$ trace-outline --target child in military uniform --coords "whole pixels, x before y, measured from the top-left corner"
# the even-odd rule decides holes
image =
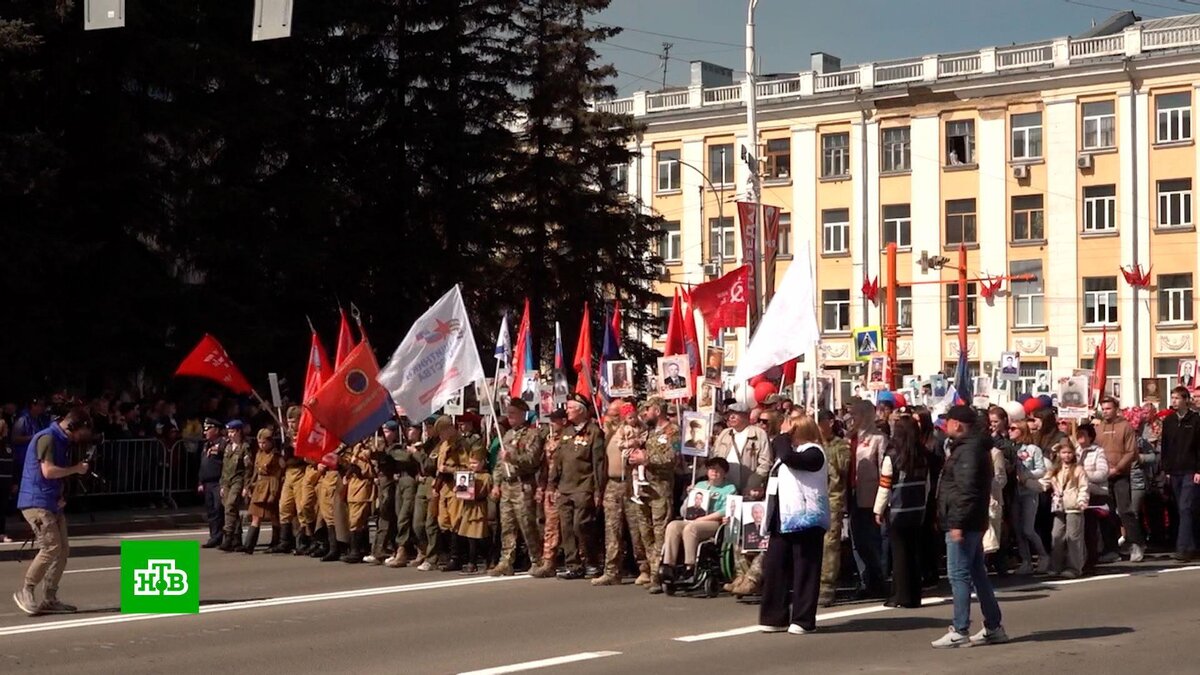
[[[245,554],[252,554],[258,542],[262,519],[271,520],[273,532],[280,530],[279,501],[283,487],[284,467],[283,458],[272,429],[264,428],[257,433],[257,451],[254,456],[250,477],[244,490],[244,495],[250,502],[249,510],[251,524],[248,529],[244,550]]]
[[[467,560],[461,570],[461,574],[475,574],[480,571],[480,556],[483,542],[489,537],[488,520],[488,500],[492,487],[492,476],[487,470],[486,457],[482,454],[472,454],[467,465],[474,478],[474,489],[472,498],[462,500],[458,515],[456,534],[467,542]]]
[[[359,563],[369,552],[369,520],[375,497],[375,472],[371,459],[370,449],[366,443],[360,443],[355,449],[346,470],[347,503],[349,512],[350,540],[350,551],[340,559],[346,563]]]

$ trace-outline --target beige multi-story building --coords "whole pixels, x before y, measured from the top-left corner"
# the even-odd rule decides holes
[[[882,307],[863,297],[863,280],[884,277],[886,243],[898,244],[900,281],[956,277],[953,270],[921,272],[920,255],[956,257],[960,242],[968,248],[968,354],[974,370],[988,372],[1004,350],[1021,353],[1021,388],[1028,388],[1037,370],[1088,367],[1105,331],[1110,390],[1136,394],[1140,379],[1160,375],[1173,385],[1179,361],[1196,358],[1195,284],[1200,266],[1193,197],[1200,156],[1193,132],[1194,100],[1200,81],[1200,14],[1142,21],[1125,12],[1079,37],[845,67],[829,54],[813,54],[811,71],[758,78],[756,168],[744,162],[746,84],[734,82],[732,70],[694,62],[691,86],[600,103],[604,109],[631,114],[645,125],[631,166],[617,168],[632,195],[667,221],[660,252],[666,262],[660,291],[670,298],[675,284],[698,284],[740,264],[742,253],[734,200],[746,191],[751,169],[761,175],[763,202],[783,208],[776,279],[781,279],[793,255],[811,251],[821,343],[806,359],[805,369],[843,370],[845,389],[856,372],[851,329],[882,324]],[[922,284],[898,292],[898,363],[901,374],[951,373],[959,352],[957,287]],[[980,298],[981,278],[1032,273],[1037,281],[1006,283],[991,299]],[[1150,288],[1133,289],[1120,271],[1139,267],[1150,274]],[[734,364],[747,336],[740,329],[727,335],[728,366]]]

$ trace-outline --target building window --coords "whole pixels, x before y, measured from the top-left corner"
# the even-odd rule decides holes
[[[1114,393],[1114,384],[1119,390],[1121,375],[1121,359],[1109,356],[1106,361],[1106,380],[1103,395],[1108,395],[1121,398]],[[1080,359],[1080,368],[1091,370],[1095,369],[1095,358]]]
[[[911,212],[909,204],[898,204],[896,205],[884,205],[883,210],[882,239],[884,244],[895,243],[898,248],[911,248]]]
[[[718,186],[735,184],[734,169],[734,153],[732,144],[710,145],[708,151],[708,161],[709,179],[713,184]]]
[[[1040,241],[1045,239],[1043,195],[1027,195],[1025,196],[1013,196],[1012,201],[1012,238],[1013,242],[1026,241]]]
[[[946,204],[946,226],[945,241],[946,245],[971,244],[976,243],[976,212],[975,199],[948,200]]]
[[[974,153],[975,149],[974,120],[955,120],[946,123],[946,166],[952,166],[969,165],[974,163],[975,159]]]
[[[735,255],[735,232],[732,217],[710,218],[709,223],[709,250],[711,258],[717,260],[732,260]]]
[[[1112,325],[1117,323],[1118,317],[1117,292],[1117,280],[1115,276],[1107,277],[1087,277],[1083,278],[1084,290],[1084,324],[1090,326]]]
[[[1115,147],[1115,117],[1113,101],[1103,101],[1099,102],[1087,103],[1082,105],[1083,123],[1083,148],[1089,150],[1110,148]]]
[[[609,188],[623,192],[627,192],[629,188],[628,181],[629,164],[617,164],[609,167]]]
[[[790,139],[771,139],[766,141],[766,179],[782,181],[790,178],[791,159],[790,148]]]
[[[1190,140],[1192,136],[1191,131],[1191,92],[1180,92],[1156,96],[1157,133],[1156,138],[1157,142],[1162,143]]]
[[[903,330],[912,330],[912,288],[908,286],[901,286],[897,288],[896,296],[897,308],[897,328]],[[887,301],[887,288],[880,288],[880,302],[882,307],[884,307],[886,313]],[[885,315],[884,322],[887,320]]]
[[[657,305],[656,317],[659,330],[659,335],[658,339],[664,339],[669,323],[670,316],[672,312],[672,303],[660,301]]]
[[[911,158],[910,127],[885,128],[882,132],[883,142],[883,172],[899,172],[911,170]]]
[[[1158,194],[1158,227],[1162,228],[1188,226],[1192,225],[1192,179],[1176,179],[1174,180],[1161,180],[1157,182]]]
[[[660,241],[660,246],[659,251],[664,263],[673,263],[681,261],[681,234],[680,223],[676,221],[664,223]]]
[[[1158,274],[1158,298],[1159,322],[1164,324],[1177,323],[1191,323],[1193,319],[1193,297],[1192,274],[1188,273],[1181,274]]]
[[[822,327],[825,332],[845,332],[850,330],[850,291],[846,289],[822,290]]]
[[[822,168],[821,177],[824,178],[848,176],[850,171],[849,158],[849,133],[831,133],[822,136]]]
[[[1012,131],[1012,160],[1018,160],[1034,159],[1042,157],[1042,117],[1040,112],[1013,115],[1011,119]]]
[[[1027,281],[1013,280],[1010,285],[1010,292],[1013,299],[1013,326],[1018,327],[1037,327],[1044,326],[1044,289],[1041,260],[1026,260],[1024,261],[1011,261],[1010,266],[1010,273],[1014,276],[1028,274],[1033,275],[1034,279]]]
[[[680,150],[665,150],[657,152],[657,192],[663,192],[681,189],[681,175]]]
[[[1084,197],[1084,232],[1101,232],[1112,231],[1116,229],[1116,193],[1114,185],[1086,186],[1083,191]]]
[[[947,329],[958,329],[959,313],[959,297],[957,284],[949,284],[947,288]],[[967,310],[967,328],[977,327],[977,283],[968,281],[966,302]]]
[[[1154,365],[1155,378],[1166,381],[1166,388],[1160,391],[1160,398],[1164,402],[1168,400],[1170,390],[1176,386],[1178,377],[1180,358],[1154,358]]]
[[[779,224],[777,250],[777,258],[792,258],[792,248],[791,244],[792,238],[792,227],[790,214],[786,213],[781,213],[779,217]]]
[[[841,254],[848,252],[849,232],[849,222],[848,209],[830,209],[822,211],[823,241],[823,254]]]

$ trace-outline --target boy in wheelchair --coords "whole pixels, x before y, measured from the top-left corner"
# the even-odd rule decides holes
[[[669,522],[665,530],[663,558],[661,568],[662,588],[657,590],[673,595],[677,590],[685,589],[689,592],[700,592],[714,598],[730,572],[725,559],[731,557],[723,544],[727,528],[725,514],[727,497],[736,493],[736,486],[726,482],[729,465],[725,458],[715,457],[705,461],[707,480],[700,482],[687,491],[687,498],[681,506],[680,515],[686,519]],[[697,503],[704,504],[702,511]]]

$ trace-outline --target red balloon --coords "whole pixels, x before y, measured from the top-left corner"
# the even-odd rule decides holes
[[[1028,399],[1024,402],[1023,407],[1026,413],[1030,414],[1042,407],[1042,403],[1037,397]]]
[[[777,388],[775,384],[769,381],[764,380],[753,386],[756,404],[762,404],[769,395],[777,393]]]
[[[748,382],[751,388],[756,388],[760,383],[768,381],[764,374],[753,376]]]

